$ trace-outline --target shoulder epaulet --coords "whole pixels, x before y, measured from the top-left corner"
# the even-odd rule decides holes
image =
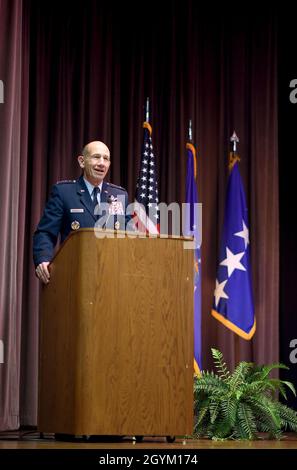
[[[124,191],[126,191],[125,188],[121,187],[122,186],[117,185],[107,182],[106,184],[111,187],[118,189],[120,189]]]
[[[71,184],[76,183],[76,180],[59,180],[61,181],[57,181],[56,184]]]

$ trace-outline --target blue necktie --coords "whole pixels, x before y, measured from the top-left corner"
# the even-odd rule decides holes
[[[100,194],[100,188],[95,186],[92,193],[93,197],[92,205],[93,207],[93,211],[94,213],[97,217],[98,219],[98,207],[95,214],[95,210],[98,204],[98,200],[97,196],[99,192]]]

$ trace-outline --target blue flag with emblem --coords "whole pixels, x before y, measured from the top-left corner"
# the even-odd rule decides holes
[[[230,153],[230,171],[227,189],[223,230],[221,242],[219,264],[217,272],[216,286],[214,294],[214,299],[212,315],[218,320],[241,337],[247,340],[251,339],[255,332],[256,326],[251,278],[248,219],[248,212],[244,190],[239,170],[239,157],[233,152]]]
[[[200,248],[201,232],[199,235],[199,230],[200,230],[197,206],[198,204],[198,193],[196,181],[197,175],[197,168],[196,151],[194,145],[190,143],[187,143],[187,165],[186,188],[186,201],[188,209],[187,214],[186,227],[184,231],[184,235],[190,235],[194,236],[194,241],[195,245],[194,252],[194,371],[199,375],[202,367],[201,362],[201,261]]]

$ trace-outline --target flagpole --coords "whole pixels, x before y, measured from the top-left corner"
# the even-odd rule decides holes
[[[233,156],[233,161],[229,163],[230,173],[231,171],[233,166],[234,158],[236,158],[237,148],[237,143],[239,143],[239,139],[234,129],[232,136],[230,137],[230,141],[232,145],[232,149],[231,152]],[[235,368],[239,362],[240,358],[240,350],[239,337],[240,336],[235,333],[233,333],[234,337],[234,352]]]
[[[240,161],[240,159],[237,153],[237,144],[239,141],[239,139],[237,135],[236,134],[235,129],[230,139],[230,140],[232,144],[232,148],[229,155],[229,163],[228,168],[229,166],[229,172],[231,173],[233,167],[237,161]]]
[[[188,140],[191,144],[193,142],[192,131],[192,121],[190,118],[189,122],[188,133]]]
[[[239,141],[239,139],[234,129],[232,136],[230,138],[231,144],[232,142],[232,148],[233,146],[232,151],[235,155],[236,154],[236,150],[237,144]]]
[[[148,122],[149,124],[149,117],[150,119],[149,112],[149,97],[146,98],[145,113],[145,122]]]

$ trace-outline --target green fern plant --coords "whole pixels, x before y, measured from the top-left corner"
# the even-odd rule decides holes
[[[281,439],[283,430],[289,429],[297,432],[297,413],[292,409],[279,402],[276,395],[278,391],[286,398],[286,391],[288,387],[296,395],[293,383],[269,377],[271,371],[276,368],[289,369],[284,365],[280,363],[260,366],[246,362],[240,362],[232,374],[228,369],[221,352],[216,349],[211,349],[217,373],[205,371],[195,377],[194,386],[194,396],[195,416],[194,437],[205,436],[216,440],[225,439],[246,439],[250,440],[257,439],[259,433],[268,433],[269,438]]]

